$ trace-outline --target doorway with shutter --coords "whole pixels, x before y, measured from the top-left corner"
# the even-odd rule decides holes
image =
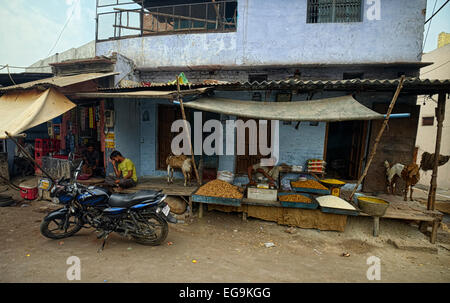
[[[257,129],[257,138],[256,142],[257,146],[257,155],[250,155],[250,143],[251,141],[249,135],[249,131],[247,127],[245,130],[245,155],[237,155],[237,146],[238,142],[236,142],[236,147],[235,170],[235,174],[247,174],[248,170],[248,167],[253,165],[259,163],[262,158],[267,158],[268,156],[261,154],[259,148],[259,119],[252,119],[256,121]],[[268,121],[267,128],[267,138],[268,146],[271,146],[272,142],[271,141],[271,121]],[[245,122],[251,119],[247,118],[237,118]]]

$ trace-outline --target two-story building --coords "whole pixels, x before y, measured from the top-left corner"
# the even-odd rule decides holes
[[[418,77],[420,68],[430,64],[421,62],[426,0],[376,1],[350,0],[288,0],[284,1],[252,0],[225,1],[177,0],[166,1],[152,0],[135,0],[125,4],[105,4],[97,0],[96,56],[105,56],[119,52],[126,64],[116,64],[115,88],[108,92],[143,90],[175,90],[176,86],[167,84],[182,72],[193,86],[214,82],[214,98],[255,102],[259,101],[264,108],[269,102],[286,101],[301,106],[304,101],[351,95],[353,99],[376,113],[385,114],[396,86],[393,80],[401,76]],[[324,159],[327,163],[327,171],[342,179],[356,180],[362,172],[381,121],[338,106],[328,104],[340,118],[317,114],[316,119],[306,120],[301,114],[297,120],[279,116],[279,163],[305,166],[306,159]],[[171,132],[171,123],[181,117],[178,105],[166,100],[145,97],[117,98],[109,96],[107,103],[115,112],[114,128],[115,147],[135,162],[139,176],[160,176],[166,174],[165,158],[171,152],[170,145],[175,133]],[[397,102],[394,113],[406,113],[409,118],[392,119],[380,143],[379,149],[364,184],[364,189],[370,191],[385,191],[385,174],[384,161],[410,163],[414,149],[419,112],[414,92],[414,81],[409,81]],[[207,159],[219,171],[225,170],[245,175],[248,165],[258,162],[262,155],[220,155]],[[227,112],[213,107],[203,113],[203,119],[215,119],[222,121],[243,117],[258,119],[258,115],[245,114],[239,106]],[[133,87],[120,87],[124,79],[139,83]],[[193,126],[193,108],[188,114]]]

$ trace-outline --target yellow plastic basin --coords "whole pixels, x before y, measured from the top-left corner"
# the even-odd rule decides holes
[[[384,200],[378,198],[372,197],[363,196],[359,196],[358,198],[357,196],[358,203],[358,207],[365,213],[372,216],[376,216],[381,217],[385,214],[388,207],[389,207],[390,203]]]
[[[387,201],[380,199],[372,197],[361,196],[363,197],[358,197],[358,200],[362,200],[363,201],[376,203],[389,204]]]

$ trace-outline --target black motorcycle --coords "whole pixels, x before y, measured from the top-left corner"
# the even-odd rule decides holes
[[[61,179],[55,183],[49,179],[42,179],[39,186],[42,190],[50,190],[50,196],[57,198],[63,207],[48,214],[41,223],[40,230],[45,237],[52,239],[60,239],[72,236],[82,228],[94,228],[99,232],[98,239],[103,238],[104,240],[100,250],[103,250],[107,238],[110,233],[115,232],[126,237],[130,237],[140,244],[156,246],[161,244],[166,238],[168,233],[168,222],[177,223],[176,219],[170,214],[170,208],[164,200],[168,197],[160,191],[142,190],[131,194],[111,193],[108,189],[94,186],[87,187],[76,182],[78,174],[80,173],[83,162],[81,162],[75,171],[73,179]]]

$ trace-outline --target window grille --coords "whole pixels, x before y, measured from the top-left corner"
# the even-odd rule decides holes
[[[362,0],[308,0],[307,9],[307,23],[334,23],[357,22],[362,22]]]

